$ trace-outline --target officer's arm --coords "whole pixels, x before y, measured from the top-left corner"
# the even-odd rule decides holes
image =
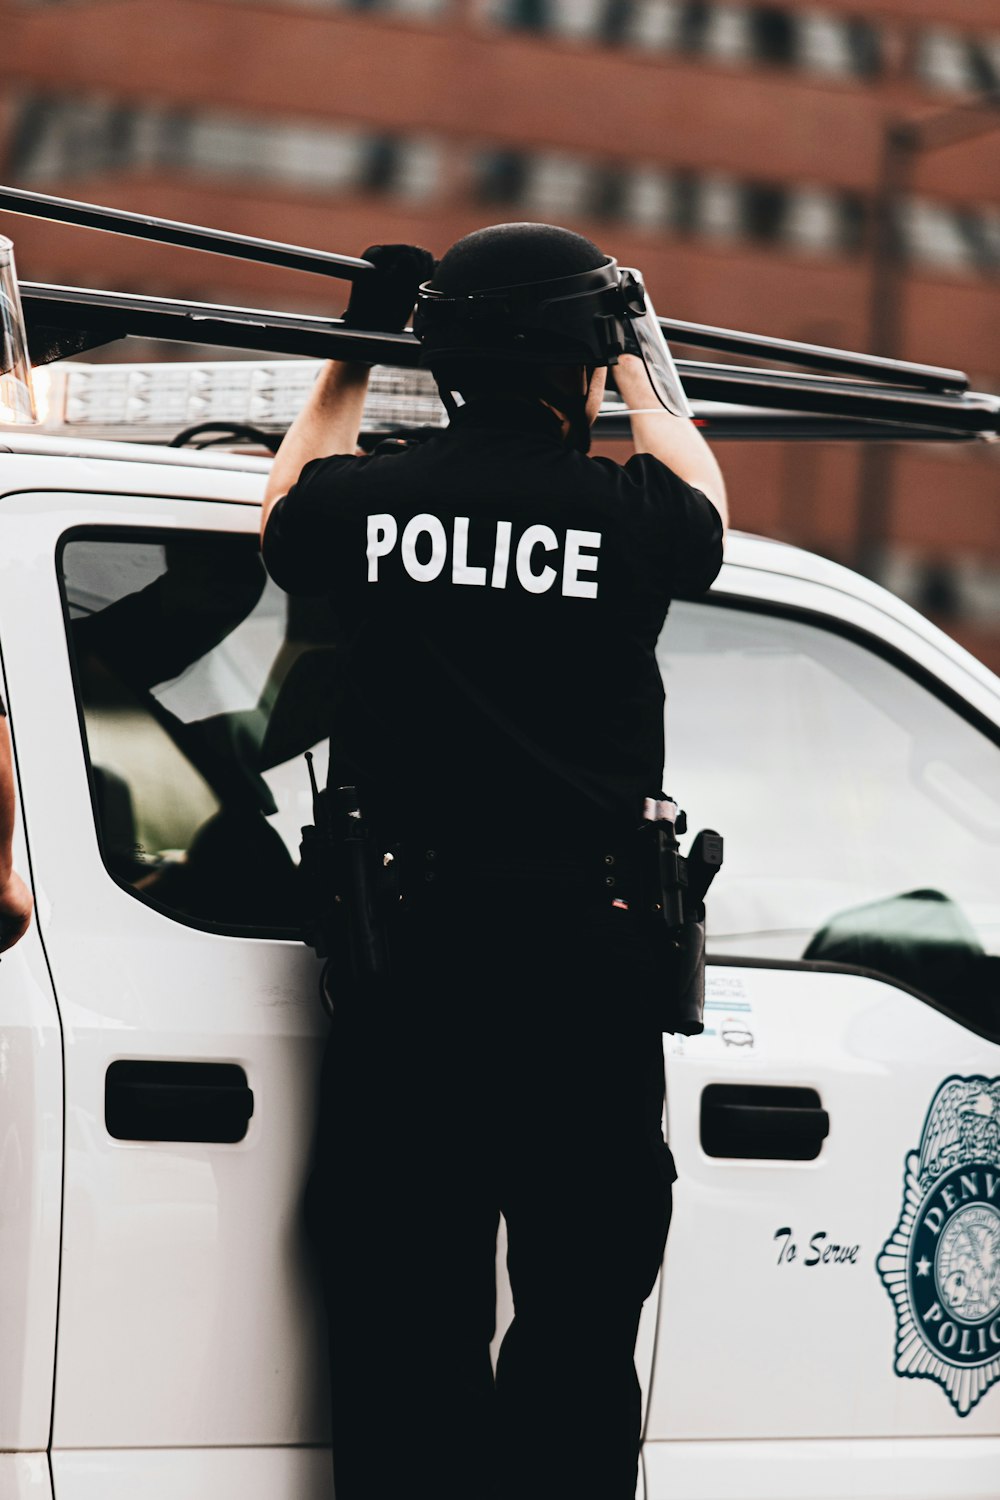
[[[0,952],[11,946],[23,935],[27,928],[32,908],[32,899],[25,883],[12,867],[12,840],[15,810],[13,773],[10,742],[6,718],[0,715]]]
[[[634,445],[637,453],[648,453],[657,458],[681,478],[704,494],[718,510],[725,529],[729,519],[725,484],[717,461],[701,434],[690,420],[674,416],[660,406],[641,359],[634,356],[622,356],[615,368],[615,382],[622,398],[633,411],[631,422]]]
[[[261,523],[262,537],[273,505],[293,487],[305,465],[312,460],[336,454],[353,454],[357,444],[370,372],[370,366],[351,362],[329,361],[323,366],[305,405],[288,430],[275,457],[266,488]]]

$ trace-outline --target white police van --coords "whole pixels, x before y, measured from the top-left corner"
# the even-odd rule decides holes
[[[263,574],[256,544],[266,459],[86,436],[184,426],[217,387],[273,407],[307,371],[250,364],[129,370],[64,364],[51,375],[52,429],[0,429],[0,651],[20,796],[15,862],[33,884],[37,921],[0,965],[0,1494],[7,1500],[265,1500],[331,1496],[323,1319],[298,1222],[325,1023],[313,954],[296,939],[295,860],[311,804],[303,751],[326,749],[322,706],[337,640],[321,602],[289,600]],[[797,549],[736,533],[709,597],[673,606],[661,649],[668,699],[668,790],[726,835],[726,863],[711,892],[705,1033],[666,1040],[667,1125],[680,1173],[664,1270],[644,1312],[636,1356],[644,1393],[644,1500],[954,1499],[1000,1495],[1000,680],[912,610],[863,578]],[[386,1443],[406,1387],[387,1349],[384,1399]],[[500,1245],[500,1329],[510,1310]]]

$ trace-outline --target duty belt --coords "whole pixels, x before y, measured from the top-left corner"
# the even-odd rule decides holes
[[[681,856],[676,836],[686,831],[686,818],[671,798],[646,799],[643,821],[627,845],[589,854],[575,850],[560,854],[497,851],[477,844],[439,848],[437,842],[416,836],[389,846],[375,835],[365,820],[355,786],[319,792],[309,757],[316,823],[302,830],[301,862],[309,910],[303,936],[328,963],[337,962],[358,993],[377,994],[391,982],[391,931],[400,914],[458,899],[465,903],[504,890],[522,899],[527,893],[559,905],[607,906],[632,913],[661,935],[671,968],[672,1016],[664,1028],[692,1034],[701,1031],[704,984],[704,895],[722,862],[723,840],[712,829],[699,833],[688,856]],[[329,997],[329,975],[324,971],[323,994]]]

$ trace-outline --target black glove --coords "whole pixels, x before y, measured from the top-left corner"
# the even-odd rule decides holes
[[[363,258],[372,262],[376,269],[361,274],[353,284],[343,321],[346,327],[383,332],[402,331],[414,307],[419,287],[433,275],[436,263],[431,253],[421,248],[404,244],[370,246],[363,253]]]

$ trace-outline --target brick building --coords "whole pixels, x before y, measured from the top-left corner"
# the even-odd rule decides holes
[[[249,233],[356,252],[372,240],[414,240],[438,251],[472,226],[507,218],[543,218],[576,227],[645,273],[659,311],[680,317],[859,348],[871,347],[872,222],[884,130],[891,120],[958,108],[1000,88],[1000,21],[994,0],[725,0],[49,0],[0,0],[0,178],[14,184]],[[1000,389],[1000,137],[986,128],[965,143],[919,154],[896,220],[903,265],[897,354],[966,369],[980,388]],[[1000,464],[997,449],[901,448],[890,469],[888,580],[1000,671]],[[314,278],[2,216],[0,230],[15,236],[22,276],[326,312],[331,289]],[[848,445],[729,444],[723,454],[738,523],[851,561],[856,552],[859,451]]]

